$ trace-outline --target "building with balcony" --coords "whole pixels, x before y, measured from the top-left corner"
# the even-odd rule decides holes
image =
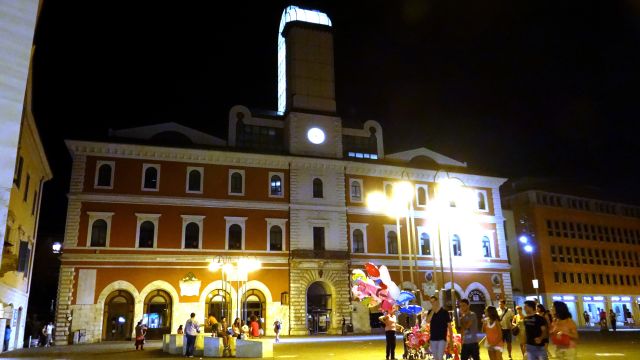
[[[458,297],[469,297],[475,306],[482,307],[499,297],[511,297],[511,281],[504,236],[499,188],[505,179],[474,173],[466,164],[424,148],[386,154],[382,126],[371,119],[357,128],[345,127],[336,109],[334,85],[332,23],[325,13],[290,7],[284,10],[279,31],[279,112],[260,112],[236,105],[229,112],[226,140],[174,123],[111,131],[108,138],[98,141],[68,140],[66,144],[73,159],[66,229],[58,293],[56,343],[67,343],[75,331],[84,331],[89,342],[130,338],[136,321],[143,320],[149,325],[152,337],[176,330],[193,311],[201,322],[210,314],[231,320],[257,315],[266,334],[272,335],[273,321],[281,320],[283,334],[340,333],[343,319],[353,324],[356,332],[370,332],[370,309],[350,299],[350,272],[369,262],[389,267],[392,278],[405,289],[420,290],[419,296],[454,287]],[[473,192],[475,226],[437,223],[429,209],[438,175],[459,179]],[[366,207],[366,195],[374,191],[391,192],[395,181],[410,180],[415,191],[415,224],[407,227],[404,218],[398,234],[396,221]],[[246,259],[261,261],[261,269],[247,273],[210,271],[210,263],[247,265]],[[408,252],[407,234],[415,233],[412,256]],[[448,270],[450,262],[455,270],[453,284]],[[443,262],[447,270],[444,277],[439,268]]]

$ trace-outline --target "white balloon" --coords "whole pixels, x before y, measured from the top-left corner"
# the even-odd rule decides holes
[[[395,300],[399,297],[401,289],[391,280],[389,272],[386,266],[382,265],[379,269],[380,273],[380,280],[386,285],[389,292],[390,297]]]

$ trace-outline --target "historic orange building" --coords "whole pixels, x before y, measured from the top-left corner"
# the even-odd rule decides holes
[[[598,319],[598,309],[615,310],[619,325],[626,324],[629,317],[639,320],[640,282],[640,207],[609,201],[602,200],[575,187],[570,188],[544,181],[515,181],[512,186],[506,188],[503,200],[504,207],[513,211],[515,230],[509,238],[514,240],[510,249],[519,259],[519,272],[514,272],[514,288],[528,297],[534,296],[535,290],[532,286],[533,272],[530,257],[515,240],[523,234],[529,238],[534,247],[533,258],[539,285],[539,292],[546,305],[557,299],[567,302],[574,318],[581,325],[587,325],[583,315],[586,310],[593,325],[593,319]]]
[[[385,154],[382,127],[375,121],[366,121],[361,128],[344,128],[335,108],[331,22],[324,13],[290,7],[283,14],[279,43],[283,61],[279,65],[280,112],[260,115],[240,105],[230,109],[228,138],[222,139],[173,123],[113,131],[105,141],[67,140],[73,162],[58,300],[56,343],[66,343],[80,330],[90,342],[131,337],[134,323],[141,319],[149,325],[152,336],[173,331],[194,311],[201,322],[209,313],[231,320],[256,315],[269,336],[275,319],[283,322],[283,334],[340,333],[343,318],[354,325],[355,332],[370,332],[369,313],[375,312],[350,299],[350,272],[370,262],[389,267],[393,279],[405,289],[420,290],[419,297],[453,287],[459,297],[468,297],[475,306],[484,306],[499,297],[512,297],[499,188],[505,179],[474,174],[465,164],[424,148]],[[415,191],[412,222],[402,217],[399,235],[396,220],[366,207],[366,196],[373,191],[389,192],[397,181],[408,180]],[[463,183],[473,197],[473,207],[463,219],[473,219],[472,225],[458,217],[439,222],[434,204],[436,179],[454,178]],[[247,273],[246,259],[259,260],[262,268]],[[235,264],[236,270],[224,272],[210,264]]]

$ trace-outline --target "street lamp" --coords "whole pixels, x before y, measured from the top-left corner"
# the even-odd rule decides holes
[[[261,269],[262,263],[258,259],[254,258],[249,258],[243,257],[238,260],[237,265],[237,281],[243,284],[237,284],[239,288],[238,295],[241,287],[243,291],[242,299],[237,309],[237,315],[236,317],[240,318],[240,306],[242,306],[242,311],[243,315],[247,316],[246,300],[246,296],[248,277],[248,273]]]
[[[221,309],[222,317],[225,317],[225,313],[227,309],[227,284],[225,274],[228,274],[233,271],[233,265],[228,257],[217,256],[212,260],[211,260],[208,267],[209,271],[214,272],[221,270],[221,276],[223,296],[223,305]],[[205,317],[209,316],[205,313]],[[230,314],[226,314],[227,317]]]
[[[541,302],[539,291],[539,285],[536,273],[535,265],[533,257],[534,248],[529,242],[529,238],[524,235],[519,237],[519,242],[524,245],[523,250],[530,255],[530,258],[532,266],[533,274],[532,285],[535,290],[537,299],[540,304]]]

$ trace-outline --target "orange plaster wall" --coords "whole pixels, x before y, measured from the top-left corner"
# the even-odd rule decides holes
[[[231,166],[163,161],[148,161],[133,159],[94,157],[89,156],[86,160],[85,182],[83,191],[97,193],[134,194],[187,197],[262,201],[281,202],[288,202],[289,192],[288,175],[289,169],[275,169]],[[94,185],[96,164],[98,160],[115,161],[114,184],[113,189],[95,189]],[[142,172],[143,164],[160,164],[160,182],[159,191],[142,191]],[[203,194],[194,194],[186,193],[187,167],[204,167],[203,184]],[[229,169],[245,170],[245,196],[233,196],[228,194]],[[284,196],[280,198],[269,198],[269,171],[284,173]]]
[[[171,284],[179,294],[180,293],[179,280],[191,271],[202,282],[201,291],[210,283],[216,281],[221,280],[220,272],[213,273],[203,268],[147,268],[142,267],[138,268],[97,268],[95,301],[106,286],[113,282],[120,280],[126,281],[130,283],[139,291],[152,282],[158,280],[162,280]],[[249,280],[257,280],[265,284],[271,292],[273,297],[273,301],[280,301],[280,294],[289,290],[289,269],[262,269],[249,274]],[[200,296],[180,296],[179,302],[195,302],[199,301]],[[76,285],[74,288],[74,303],[76,298]],[[236,289],[236,283],[232,281],[231,285]],[[78,271],[76,269],[76,280],[75,284],[77,284],[77,275]]]

